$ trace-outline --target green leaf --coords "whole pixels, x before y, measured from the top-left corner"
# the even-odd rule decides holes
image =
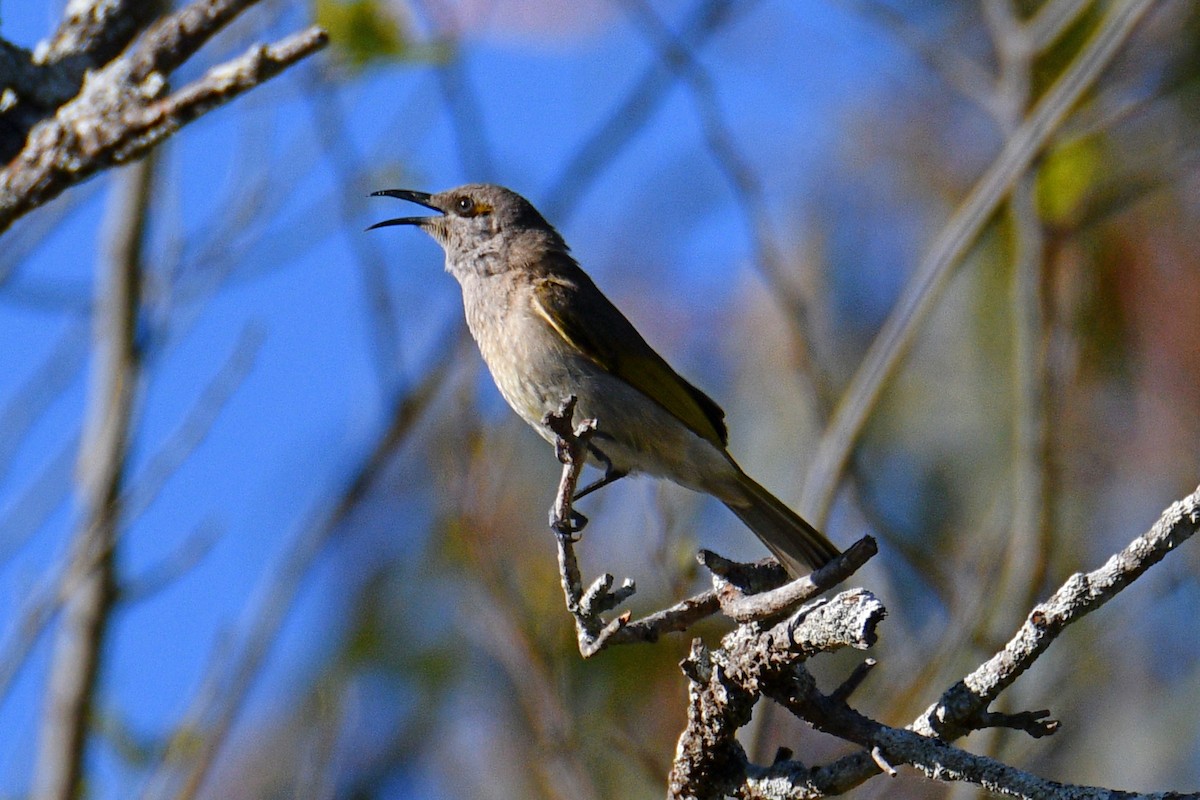
[[[1090,139],[1081,139],[1057,149],[1048,154],[1039,173],[1038,192],[1038,203],[1042,216],[1046,221],[1062,225],[1067,224],[1077,219],[1083,207],[1093,192],[1102,162],[1102,157],[1098,143]]]
[[[403,58],[408,54],[409,40],[400,22],[386,11],[377,0],[351,0],[347,2],[336,0],[316,0],[315,22],[329,33],[331,43],[336,52],[354,68],[360,68],[375,60]]]

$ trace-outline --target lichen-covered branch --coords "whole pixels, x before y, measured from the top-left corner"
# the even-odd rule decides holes
[[[198,0],[156,21],[124,54],[86,74],[77,94],[31,128],[20,150],[0,173],[0,234],[17,218],[104,168],[136,159],[178,128],[261,83],[325,45],[327,36],[320,28],[311,27],[271,45],[255,45],[246,54],[209,70],[201,78],[171,94],[167,88],[167,75],[194,54],[199,47],[255,0]]]
[[[815,654],[848,647],[867,648],[875,641],[877,626],[886,613],[881,602],[865,590],[854,590],[805,606],[774,626],[741,625],[723,638],[719,649],[710,650],[699,640],[694,641],[690,655],[681,665],[689,680],[688,722],[678,744],[668,786],[668,798],[704,800],[738,794],[750,769],[749,759],[736,739],[737,730],[749,722],[752,709],[762,693],[764,684]]]
[[[935,780],[970,782],[995,793],[1022,798],[1133,798],[1200,797],[1175,793],[1146,795],[1058,783],[950,744],[951,740],[978,728],[1001,727],[1021,730],[1036,738],[1052,734],[1059,727],[1046,710],[1009,713],[990,712],[988,705],[1038,658],[1065,627],[1108,601],[1200,528],[1200,488],[1166,510],[1152,528],[1095,571],[1072,576],[1048,601],[1038,606],[1003,650],[950,690],[907,730],[878,723],[847,705],[849,696],[868,674],[872,662],[864,663],[836,690],[823,694],[802,662],[820,653],[846,646],[870,647],[885,610],[876,598],[860,589],[810,604],[769,628],[760,622],[742,624],[723,638],[719,648],[710,649],[698,640],[681,666],[690,683],[687,726],[679,741],[669,784],[669,798],[718,798],[730,796],[751,800],[814,798],[843,793],[880,773],[893,775],[906,765]],[[784,755],[768,766],[753,765],[735,737],[761,696],[772,699],[815,728],[859,745],[864,749],[826,765],[811,767]]]
[[[1200,528],[1200,487],[1193,493],[1168,507],[1149,531],[1135,539],[1100,568],[1088,573],[1072,575],[1048,600],[1033,609],[1022,626],[1000,652],[952,687],[910,727],[917,732],[949,739],[956,738],[979,726],[973,724],[999,694],[1028,669],[1066,627],[1106,603]]]

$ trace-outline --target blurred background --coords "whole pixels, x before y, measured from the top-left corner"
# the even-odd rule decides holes
[[[91,324],[106,295],[101,276],[122,232],[137,227],[143,287],[136,317],[139,360],[115,557],[120,593],[110,615],[85,763],[85,795],[96,798],[660,798],[685,712],[686,684],[678,668],[693,633],[579,659],[545,521],[559,471],[551,449],[503,406],[465,332],[458,289],[433,242],[413,229],[362,230],[406,209],[369,191],[496,181],[527,195],[560,230],[585,268],[674,366],[727,409],[732,451],[749,473],[820,523],[841,547],[871,533],[881,552],[856,578],[888,605],[874,672],[854,701],[868,715],[902,726],[1010,637],[1030,608],[1076,570],[1095,568],[1196,486],[1200,460],[1200,9],[1185,1],[1155,3],[935,293],[907,351],[867,413],[845,471],[813,475],[817,442],[881,328],[960,205],[1026,114],[1073,67],[1107,17],[1108,2],[885,2],[881,0],[322,0],[307,4],[264,1],[230,25],[176,80],[315,20],[332,34],[328,50],[185,129],[138,166],[106,172],[20,220],[0,245],[0,798],[30,791],[66,553],[83,514],[77,479],[95,358]],[[1102,610],[1071,629],[999,705],[1006,710],[1050,708],[1063,729],[1049,740],[989,731],[965,744],[1056,780],[1146,791],[1198,788],[1200,775],[1200,639],[1194,635],[1200,557],[1190,543]],[[606,571],[637,580],[634,613],[647,613],[706,586],[693,558],[699,546],[749,560],[766,554],[726,509],[675,487],[631,478],[580,503],[591,520],[578,551],[586,579]],[[764,762],[783,744],[811,765],[852,749],[762,708],[744,742]],[[55,28],[63,2],[0,4],[0,36],[30,48]],[[974,796],[909,775],[859,788],[860,797]],[[831,690],[864,655],[854,653],[812,664]],[[714,644],[729,625],[713,619],[694,632]],[[1015,27],[1037,19],[1036,49]]]

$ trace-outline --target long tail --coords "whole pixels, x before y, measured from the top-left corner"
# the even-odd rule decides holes
[[[742,472],[737,483],[743,494],[741,500],[725,500],[725,505],[745,523],[762,541],[793,576],[801,576],[827,563],[839,554],[838,549],[823,535],[781,501]]]

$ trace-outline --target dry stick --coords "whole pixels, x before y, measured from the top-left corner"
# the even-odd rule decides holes
[[[557,412],[547,415],[543,421],[557,434],[556,453],[564,468],[555,500],[550,512],[550,526],[556,535],[561,582],[568,610],[575,620],[579,650],[586,659],[603,649],[611,636],[629,622],[630,615],[628,611],[606,624],[599,615],[621,603],[635,592],[635,584],[628,578],[616,592],[611,592],[613,577],[609,574],[602,575],[585,592],[582,587],[582,579],[573,547],[577,534],[586,524],[586,519],[571,508],[579,477],[586,462],[588,441],[595,430],[596,421],[590,418],[572,427],[572,419],[578,397],[572,396],[564,401]]]
[[[141,797],[186,800],[198,795],[255,679],[267,657],[290,608],[313,562],[346,517],[363,499],[397,449],[407,440],[415,425],[452,372],[456,358],[443,358],[409,393],[394,397],[390,424],[373,449],[342,488],[340,495],[330,507],[315,515],[294,540],[283,561],[264,590],[261,603],[251,621],[241,650],[233,654],[221,647],[216,648],[203,680],[203,687],[177,727],[182,753],[170,747],[146,784]],[[461,351],[464,345],[461,336],[454,349]]]
[[[1046,779],[991,758],[971,753],[940,740],[879,723],[817,692],[812,676],[800,665],[758,676],[766,694],[819,729],[865,747],[855,757],[863,769],[895,777],[897,765],[910,765],[932,780],[972,783],[998,794],[1030,800],[1129,800],[1140,797],[1156,800],[1198,798],[1197,794],[1168,793],[1145,795],[1088,786],[1069,785]],[[777,763],[765,769],[749,767],[740,798],[812,798],[844,793],[861,782],[848,770],[848,759],[843,759],[833,765],[810,770],[794,762]]]
[[[1167,508],[1148,532],[1137,538],[1100,568],[1088,573],[1072,575],[1047,601],[1035,607],[1023,625],[1000,652],[952,687],[910,727],[919,733],[951,739],[969,732],[977,719],[997,696],[1031,666],[1067,626],[1100,607],[1200,529],[1200,487],[1193,493]]]
[[[739,623],[750,622],[771,618],[790,611],[800,604],[848,578],[877,553],[878,549],[874,537],[865,536],[832,561],[811,573],[770,591],[750,595],[744,594],[732,584],[718,578],[713,582],[718,582],[717,594],[721,609],[724,614]]]
[[[1056,723],[1038,712],[1015,715],[996,715],[987,711],[988,706],[1041,656],[1057,635],[1074,622],[1107,602],[1162,558],[1200,530],[1200,487],[1165,510],[1148,532],[1137,538],[1100,568],[1089,573],[1072,575],[1048,601],[1034,608],[1023,625],[1001,651],[944,693],[941,699],[907,727],[914,736],[939,738],[943,743],[990,725],[1017,727],[1035,736],[1052,733]],[[878,769],[865,751],[845,757],[815,772],[837,792],[847,791],[878,773]],[[923,769],[931,764],[898,756],[893,744],[884,748],[895,758]],[[962,767],[943,763],[944,775],[956,780],[954,770]],[[908,747],[914,740],[888,733],[903,740],[902,747]],[[965,753],[962,758],[983,759]],[[1077,796],[1092,797],[1085,792]]]
[[[56,197],[59,193],[102,169],[139,158],[181,126],[262,83],[327,44],[327,35],[315,26],[271,45],[255,45],[244,55],[209,70],[200,79],[165,97],[165,75],[188,59],[206,40],[254,0],[212,0],[193,3],[155,22],[126,54],[88,75],[78,96],[61,106],[54,116],[33,127],[21,152],[0,171],[0,234],[18,217]]]
[[[1200,793],[1140,795],[1092,787],[1060,784],[950,745],[949,740],[985,726],[1013,727],[1037,736],[1053,733],[1057,725],[1042,711],[1008,715],[987,712],[988,705],[1044,652],[1058,633],[1121,591],[1200,528],[1200,493],[1200,489],[1166,509],[1152,528],[1091,573],[1074,575],[1045,603],[1035,608],[1024,626],[1002,651],[952,689],[908,729],[896,729],[874,721],[846,706],[844,700],[870,668],[861,665],[844,685],[826,697],[801,662],[817,653],[845,646],[866,647],[875,642],[875,628],[885,612],[876,599],[860,590],[814,603],[771,628],[744,624],[725,636],[720,649],[711,652],[697,639],[690,655],[681,665],[690,682],[688,722],[679,743],[669,785],[670,798],[717,798],[732,794],[742,798],[810,798],[842,793],[881,772],[893,774],[896,765],[909,764],[934,780],[972,782],[991,791],[1022,798],[1198,798]],[[821,730],[863,746],[863,751],[815,769],[781,758],[765,769],[751,764],[735,738],[760,696],[770,697]]]
[[[39,800],[69,800],[79,794],[86,727],[92,704],[101,650],[115,591],[113,551],[121,518],[120,498],[141,361],[136,332],[142,280],[142,250],[153,177],[153,160],[145,160],[124,174],[110,210],[107,253],[97,277],[95,329],[95,364],[91,380],[88,416],[78,461],[83,512],[72,545],[68,575],[75,588],[65,600],[62,618],[55,642],[39,742],[33,794]]]
[[[1126,0],[1116,2],[1089,43],[1011,137],[932,244],[864,358],[842,398],[814,456],[801,507],[816,524],[827,517],[843,468],[884,386],[906,354],[921,324],[941,294],[951,273],[1016,180],[1026,170],[1077,101],[1097,79],[1152,4],[1152,0]]]

